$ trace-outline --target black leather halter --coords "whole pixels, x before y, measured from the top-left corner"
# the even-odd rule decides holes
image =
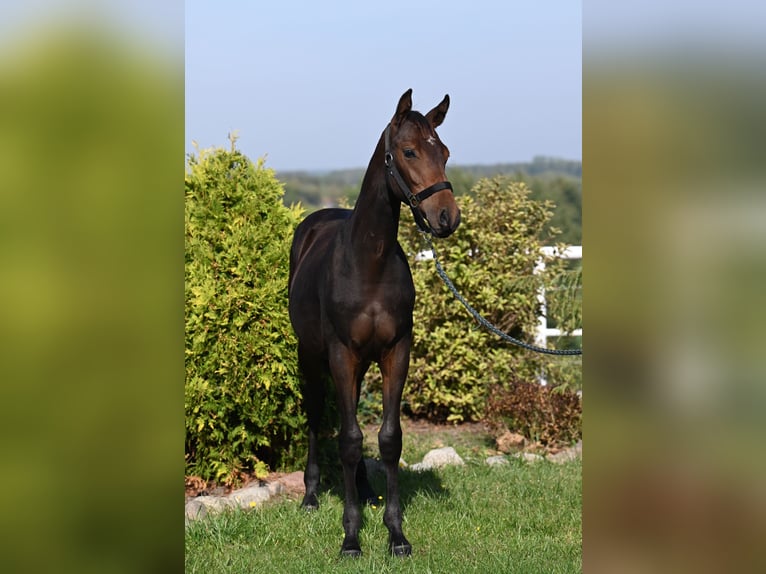
[[[413,194],[407,185],[396,167],[393,155],[390,150],[390,141],[389,134],[391,125],[389,124],[385,131],[385,156],[386,174],[389,186],[391,185],[390,178],[393,178],[399,188],[405,196],[412,212],[416,223],[422,232],[432,233],[430,226],[418,209],[419,204],[432,195],[445,189],[452,190],[451,182],[447,181],[438,182],[428,187],[416,194]]]

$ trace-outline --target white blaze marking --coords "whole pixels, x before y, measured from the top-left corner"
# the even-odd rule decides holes
[[[436,140],[435,139],[433,136],[429,136],[426,141],[430,144],[433,145],[435,145]]]

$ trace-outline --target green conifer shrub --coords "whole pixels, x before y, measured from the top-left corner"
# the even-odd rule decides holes
[[[221,482],[236,482],[243,472],[265,473],[266,469],[293,465],[305,455],[305,418],[302,412],[295,337],[288,318],[287,293],[290,242],[301,213],[300,208],[287,208],[282,204],[283,189],[272,170],[265,168],[261,159],[255,165],[235,148],[233,139],[231,150],[203,150],[187,159],[185,184],[185,366],[186,473]]]

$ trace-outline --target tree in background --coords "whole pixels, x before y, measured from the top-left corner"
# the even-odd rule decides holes
[[[531,191],[530,198],[537,200],[551,200],[555,205],[550,224],[561,230],[558,241],[572,245],[580,245],[582,241],[582,162],[536,156],[532,162],[506,163],[487,165],[476,165],[448,166],[446,175],[452,185],[456,198],[468,194],[479,179],[507,175],[518,181],[523,181]],[[300,201],[309,211],[331,205],[353,203],[358,194],[364,172],[363,168],[322,173],[286,172],[279,174],[280,180],[284,182],[286,204]]]
[[[301,215],[301,209],[282,205],[283,189],[271,170],[265,169],[262,160],[255,165],[236,149],[232,138],[232,150],[204,150],[188,158],[185,182],[185,361],[186,473],[225,482],[237,481],[240,472],[265,473],[267,466],[291,465],[304,456],[304,441],[294,439],[304,434],[305,420],[301,409],[295,338],[287,315],[287,291],[289,250],[293,232]]]
[[[571,245],[582,245],[582,180],[569,175],[553,174],[533,175],[519,174],[517,179],[524,182],[532,190],[531,197],[537,200],[549,200],[555,204],[554,212],[549,224],[562,231],[557,238],[559,242]]]

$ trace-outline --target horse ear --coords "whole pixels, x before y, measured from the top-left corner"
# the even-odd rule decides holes
[[[402,122],[406,114],[411,111],[412,105],[412,89],[410,88],[402,95],[398,103],[396,112],[392,120],[392,123],[399,124]]]
[[[450,101],[449,96],[447,93],[444,98],[440,104],[427,113],[426,118],[431,124],[435,128],[442,124],[446,116],[447,111],[449,107]]]

